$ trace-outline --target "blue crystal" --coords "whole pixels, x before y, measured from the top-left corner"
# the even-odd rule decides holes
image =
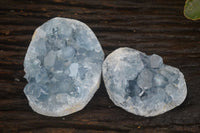
[[[163,64],[162,57],[155,54],[149,56],[139,51],[129,48],[119,48],[107,56],[103,64],[103,77],[106,88],[110,98],[116,105],[124,109],[129,112],[137,115],[149,117],[150,116],[155,116],[161,114],[170,110],[181,104],[184,100],[187,94],[187,90],[186,85],[183,74],[177,68]]]
[[[38,113],[49,116],[62,116],[67,115],[80,110],[87,104],[94,94],[99,87],[101,74],[101,68],[104,58],[104,54],[99,42],[95,35],[89,27],[83,23],[79,21],[71,19],[63,18],[56,17],[48,21],[36,29],[33,36],[27,51],[24,62],[24,69],[26,73],[25,77],[29,83],[24,87],[24,92],[29,101],[29,105],[33,108],[32,109]]]

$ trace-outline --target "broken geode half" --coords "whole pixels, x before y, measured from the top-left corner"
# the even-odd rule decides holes
[[[89,27],[85,24],[79,21],[71,19],[57,17],[48,21],[36,29],[33,36],[27,51],[24,62],[24,69],[26,73],[25,77],[28,82],[24,89],[24,93],[28,99],[29,103],[33,110],[40,114],[48,116],[62,116],[67,115],[80,110],[87,104],[94,94],[99,87],[101,74],[101,69],[104,58],[104,53],[102,49],[100,44],[95,35]]]
[[[139,115],[148,117],[151,116],[155,116],[161,114],[174,108],[182,103],[186,97],[187,91],[186,85],[183,74],[177,68],[163,64],[163,59],[159,56],[154,54],[149,56],[139,51],[129,48],[119,48],[107,56],[103,64],[103,77],[106,88],[110,98],[116,105],[124,109],[129,112]]]

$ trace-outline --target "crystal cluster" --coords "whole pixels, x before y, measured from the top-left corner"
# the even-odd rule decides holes
[[[100,83],[101,72],[101,68],[104,58],[104,54],[102,49],[95,35],[88,26],[81,22],[73,19],[61,18],[57,17],[50,20],[45,23],[41,26],[36,29],[33,36],[24,60],[24,66],[26,74],[25,77],[29,83],[24,87],[24,92],[29,101],[29,105],[33,108],[32,109],[38,113],[49,116],[62,116],[67,115],[80,110],[87,104],[94,94],[98,88]]]
[[[161,57],[155,54],[149,56],[139,51],[129,48],[119,48],[110,54],[105,60],[103,64],[103,77],[106,88],[110,98],[116,105],[128,111],[137,115],[149,117],[150,116],[155,116],[161,114],[174,108],[182,103],[186,97],[187,91],[186,85],[183,74],[177,68],[163,64],[163,61]]]

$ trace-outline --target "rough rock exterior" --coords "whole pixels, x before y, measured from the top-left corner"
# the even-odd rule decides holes
[[[24,87],[24,92],[29,101],[29,105],[33,108],[32,109],[38,113],[49,116],[62,116],[67,115],[80,110],[87,104],[94,94],[98,88],[100,83],[101,71],[102,64],[104,59],[104,54],[102,49],[95,35],[88,26],[81,22],[73,19],[61,18],[57,17],[50,20],[45,23],[41,26],[36,29],[33,36],[26,55],[25,57],[24,64],[26,74],[25,77],[29,83]]]
[[[149,56],[139,51],[129,48],[119,48],[110,54],[105,60],[103,64],[103,77],[109,96],[114,103],[118,106],[126,110],[127,111],[137,115],[149,117],[150,116],[155,116],[163,113],[172,109],[181,104],[184,100],[187,94],[187,90],[186,85],[183,74],[177,68],[163,64],[163,59],[159,56],[154,54]]]

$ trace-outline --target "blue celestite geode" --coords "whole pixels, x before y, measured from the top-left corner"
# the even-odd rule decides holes
[[[103,64],[103,77],[106,88],[110,98],[116,105],[124,109],[129,112],[133,113],[137,115],[149,117],[150,116],[155,116],[163,113],[172,109],[181,104],[184,100],[187,94],[187,90],[186,85],[183,74],[177,68],[163,64],[163,59],[159,56],[154,54],[149,56],[139,51],[129,48],[119,48],[107,56]]]
[[[29,103],[33,110],[40,114],[51,116],[62,116],[67,115],[80,110],[87,104],[94,94],[99,87],[101,74],[101,69],[104,58],[104,53],[95,35],[89,27],[83,23],[79,21],[71,19],[63,18],[56,17],[48,21],[36,29],[33,36],[24,60],[24,69],[26,73],[25,77],[28,82],[24,89],[24,93],[28,99]]]

